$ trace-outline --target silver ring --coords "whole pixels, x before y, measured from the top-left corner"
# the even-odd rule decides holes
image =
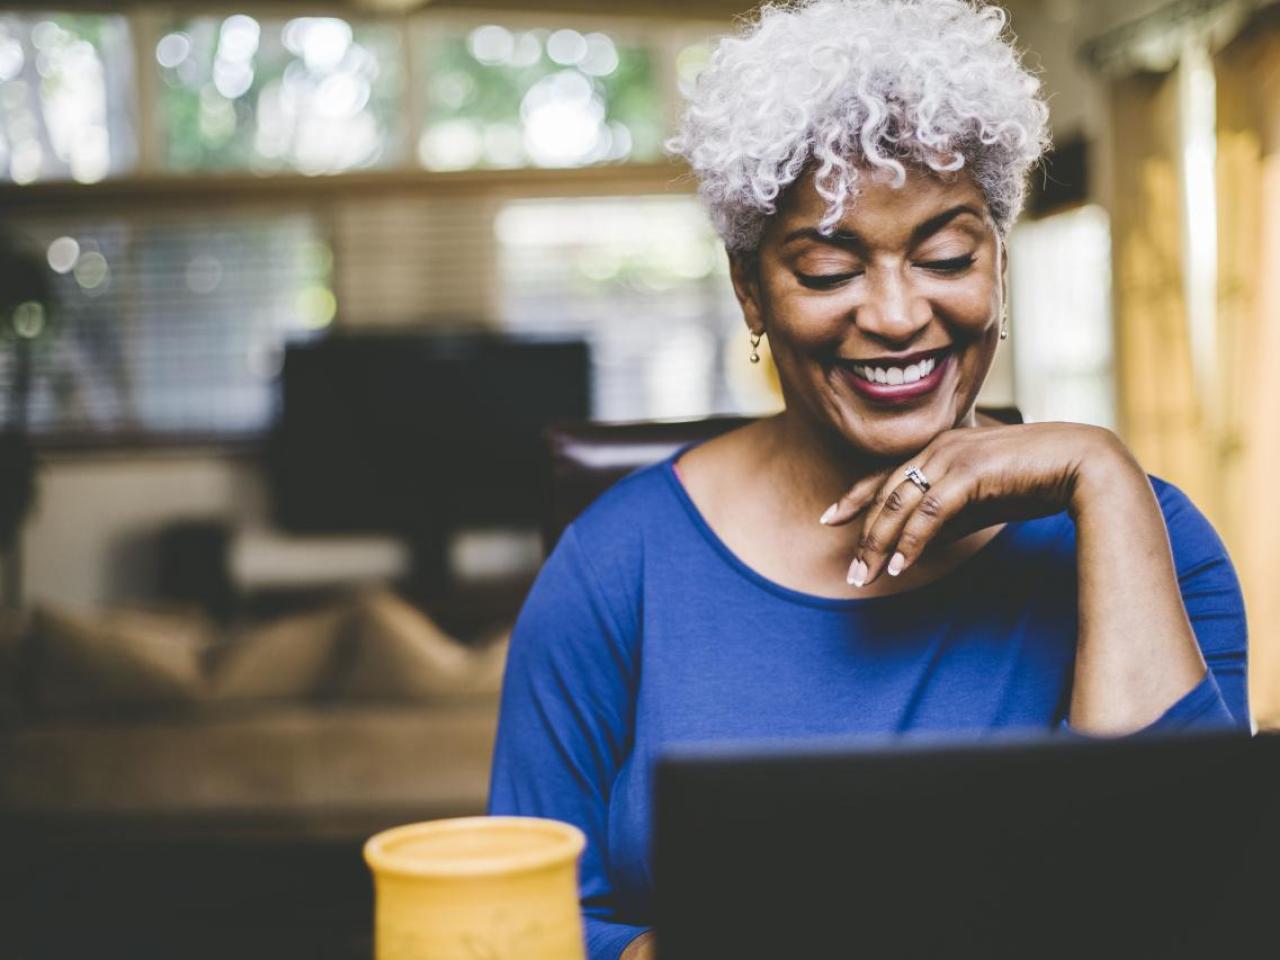
[[[925,493],[929,490],[931,485],[921,470],[915,466],[911,466],[905,470],[905,476]]]

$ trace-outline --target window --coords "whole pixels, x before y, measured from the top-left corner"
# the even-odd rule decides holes
[[[353,23],[332,16],[259,20],[241,13],[223,18],[203,17],[172,22],[154,46],[152,62],[160,77],[157,111],[163,134],[163,164],[169,169],[183,171],[247,169],[257,172],[293,170],[308,174],[335,173],[353,169],[394,166],[404,160],[406,127],[401,118],[404,96],[401,31],[395,23]]]
[[[621,160],[655,160],[661,156],[662,114],[653,49],[597,31],[581,32],[569,28],[513,30],[498,24],[479,25],[468,30],[434,25],[424,23],[418,48],[424,84],[423,130],[418,147],[419,160],[429,169],[538,166],[562,167]]]
[[[131,110],[134,95],[133,64],[127,21],[124,17],[71,14],[8,14],[0,14],[0,178],[20,184],[49,179],[72,179],[88,183],[132,169],[137,157]]]
[[[1108,215],[1099,207],[1091,205],[1018,225],[1010,237],[1011,323],[1017,403],[1029,421],[1065,420],[1114,427],[1115,417],[1112,377],[1113,358],[1110,301],[1110,237]]]
[[[343,19],[339,17],[169,16],[139,15],[132,34],[147,49],[133,50],[129,17],[58,13],[0,15],[0,171],[15,183],[68,178],[89,182],[136,170],[140,159],[133,105],[146,113],[156,134],[156,150],[140,156],[150,172],[246,171],[318,174],[419,165],[431,170],[578,166],[606,162],[659,160],[675,91],[686,88],[706,58],[706,43],[687,43],[685,33],[544,26],[521,28],[432,17]],[[137,90],[135,55],[151,78]],[[668,85],[661,74],[669,62],[679,76]]]
[[[516,331],[580,335],[592,345],[595,417],[612,420],[699,416],[720,412],[759,413],[778,408],[778,396],[768,380],[767,365],[755,367],[747,361],[747,338],[739,307],[730,289],[726,257],[698,202],[692,197],[624,197],[596,199],[515,201],[503,207],[496,220],[503,323]]]

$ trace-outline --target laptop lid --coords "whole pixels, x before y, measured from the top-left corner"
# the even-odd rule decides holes
[[[1174,738],[1000,740],[965,746],[937,744],[693,747],[678,750],[658,763],[654,856],[656,925],[660,960],[757,957],[1222,957],[1257,944],[1260,902],[1274,900],[1280,866],[1275,833],[1277,738],[1217,734]]]

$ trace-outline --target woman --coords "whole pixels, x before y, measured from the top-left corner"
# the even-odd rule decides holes
[[[767,335],[783,388],[785,412],[683,452],[618,484],[568,529],[530,595],[512,641],[493,776],[491,812],[551,816],[577,824],[589,837],[582,864],[582,900],[591,958],[650,957],[649,791],[655,757],[673,741],[1024,728],[1116,736],[1142,730],[1247,725],[1243,604],[1230,561],[1211,527],[1178,489],[1148,476],[1111,432],[1075,424],[998,425],[975,414],[974,403],[1004,332],[1005,239],[1022,203],[1025,175],[1045,146],[1046,108],[1006,39],[1002,11],[957,0],[821,0],[764,12],[742,36],[723,41],[697,88],[675,147],[689,160],[726,248],[753,349]]]

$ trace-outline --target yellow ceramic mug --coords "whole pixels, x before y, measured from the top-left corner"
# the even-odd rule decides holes
[[[411,824],[378,833],[365,844],[364,855],[375,879],[375,960],[586,960],[579,908],[576,865],[586,837],[574,826],[552,820],[518,817],[472,817]]]

